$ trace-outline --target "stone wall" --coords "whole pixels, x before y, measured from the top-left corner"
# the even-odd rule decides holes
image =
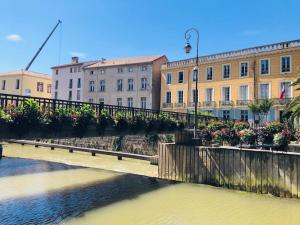
[[[149,156],[157,155],[158,143],[162,141],[163,142],[170,142],[174,141],[174,134],[154,134],[148,135],[140,134],[138,135],[113,135],[92,137],[76,138],[56,138],[48,139],[50,138],[42,139],[38,139],[38,141],[51,143],[60,144],[71,146],[86,147],[101,149],[113,151],[120,151],[138,154],[151,155]]]

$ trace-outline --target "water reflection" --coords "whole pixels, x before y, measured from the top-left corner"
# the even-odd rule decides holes
[[[126,174],[119,174],[116,176],[114,172],[109,172],[112,176],[107,176],[108,171],[104,171],[105,179],[100,179],[96,181],[64,188],[52,190],[52,191],[47,190],[47,185],[39,187],[45,191],[43,193],[20,197],[4,199],[0,201],[0,224],[56,224],[68,217],[73,217],[80,216],[91,209],[100,208],[116,202],[128,199],[133,199],[143,194],[171,184],[168,182],[158,181],[154,179],[136,175]],[[11,173],[9,169],[13,169],[16,164],[22,165],[26,165],[26,170],[28,174],[31,170],[36,172],[40,168],[47,170],[43,161],[38,161],[19,159],[12,160],[5,158],[2,163],[6,165],[7,174],[2,172],[2,180]],[[65,168],[69,170],[73,167],[48,162],[50,171],[55,171],[56,167],[62,170]],[[77,175],[76,179],[84,179]],[[101,170],[97,170],[101,177]],[[29,178],[26,182],[32,182]],[[57,182],[55,179],[51,182]],[[69,175],[72,171],[68,171]],[[79,167],[74,167],[76,169]]]

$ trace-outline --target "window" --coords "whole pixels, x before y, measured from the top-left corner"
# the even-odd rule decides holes
[[[94,71],[92,69],[90,72],[90,75],[93,75],[94,73]]]
[[[281,57],[281,72],[283,73],[287,73],[291,72],[291,57],[289,56],[285,56]]]
[[[80,99],[80,94],[81,96],[80,90],[77,90],[77,93],[76,98],[78,102]]]
[[[230,78],[231,68],[230,64],[226,64],[224,65],[223,66],[223,79],[229,79]]]
[[[105,80],[100,80],[100,83],[99,92],[105,92]]]
[[[247,123],[248,119],[248,110],[241,110],[241,119],[240,117],[241,121],[246,121]]]
[[[225,101],[230,101],[230,87],[223,87],[222,90],[222,100]]]
[[[95,84],[94,81],[90,81],[89,84],[89,92],[94,92],[95,88]]]
[[[199,75],[198,76],[199,72],[199,68],[198,70],[194,70],[193,68],[192,74],[192,78],[193,82],[197,82],[195,81],[197,80]]]
[[[248,100],[248,85],[242,85],[241,87],[240,85],[240,89],[239,92],[240,90],[239,95],[239,100]]]
[[[16,89],[20,89],[20,80],[18,79],[16,79]]]
[[[58,80],[56,80],[55,83],[55,90],[59,89],[58,88]]]
[[[198,100],[198,95],[195,89],[193,89],[192,96],[192,102],[195,103],[196,101],[197,98]]]
[[[6,80],[2,80],[2,90],[5,90],[6,86]]]
[[[72,99],[72,91],[70,89],[68,96],[68,100],[71,101]]]
[[[118,106],[122,106],[122,98],[117,98],[117,104]]]
[[[78,67],[78,72],[82,71],[81,70],[81,67]]]
[[[282,81],[280,87],[281,87],[280,91],[280,95],[279,98],[281,99],[286,98],[290,98],[292,97],[291,82],[289,81]]]
[[[105,100],[104,102],[104,98],[99,98],[99,104],[104,104]]]
[[[141,90],[146,90],[147,86],[147,78],[141,78]]]
[[[55,73],[57,76],[59,72],[58,73],[58,69],[57,70],[56,68]]]
[[[78,72],[77,71],[77,67],[74,67],[74,73]]]
[[[127,100],[127,106],[129,107],[133,107],[133,98],[131,97],[130,96]]]
[[[183,91],[178,91],[177,94],[177,102],[179,103],[183,103]]]
[[[244,62],[240,63],[240,76],[243,77],[247,77],[248,75],[248,63],[247,62]]]
[[[118,73],[123,73],[123,67],[122,69],[121,67],[117,69]]]
[[[166,93],[166,103],[171,103],[171,92],[169,91],[167,92]]]
[[[269,59],[263,59],[261,60],[260,61],[260,74],[263,75],[268,75],[269,73]]]
[[[58,93],[59,92],[55,91],[54,96],[55,99],[58,99]]]
[[[141,108],[147,109],[145,108],[147,108],[146,97],[141,97]]]
[[[147,71],[148,67],[147,69],[147,66],[142,66],[142,71]]]
[[[172,73],[167,73],[167,77],[166,82],[167,84],[171,84],[172,80]]]
[[[181,70],[181,72],[178,72],[178,83],[183,83],[184,78],[184,74]]]
[[[72,89],[73,85],[73,79],[70,79],[69,82],[69,89]]]
[[[230,111],[228,110],[223,110],[223,119],[230,119]]]
[[[213,67],[209,66],[211,67],[207,67],[206,80],[213,80]]]
[[[133,79],[128,79],[128,91],[133,91],[133,87],[134,83],[133,85]]]
[[[47,86],[47,93],[51,93],[51,90],[52,86],[53,85],[49,84]]]
[[[100,73],[101,75],[105,74],[105,70],[104,69],[100,69]]]
[[[122,91],[123,89],[123,81],[124,80],[120,79],[118,80],[117,81],[117,91]]]
[[[71,74],[73,72],[73,68],[71,66],[70,71]]]
[[[44,86],[43,82],[37,82],[37,92],[43,92],[43,88]]]
[[[207,102],[212,102],[213,100],[213,88],[206,88],[206,94],[205,98]]]
[[[129,67],[128,70],[128,72],[133,72],[133,68],[131,67]]]
[[[270,93],[269,84],[267,83],[265,84],[260,84],[259,89],[259,98],[262,99],[269,99],[270,95]]]
[[[89,103],[93,103],[94,100],[92,99],[94,98],[90,98],[88,101]]]
[[[81,88],[81,78],[78,78],[77,83],[77,88]]]

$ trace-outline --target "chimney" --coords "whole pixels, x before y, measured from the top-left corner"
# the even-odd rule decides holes
[[[79,57],[75,56],[73,57],[72,58],[72,64],[77,64],[79,61]]]

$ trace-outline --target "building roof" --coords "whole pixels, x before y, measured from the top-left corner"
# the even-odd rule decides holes
[[[81,66],[85,67],[98,62],[100,60],[93,60],[95,61],[90,61],[75,63],[64,64],[51,67],[51,69],[56,69],[65,67],[76,66]]]
[[[135,64],[150,63],[160,58],[165,57],[164,55],[160,55],[158,56],[153,56],[135,57],[125,58],[109,59],[101,60],[96,63],[90,65],[85,67],[85,68],[89,68],[108,67],[115,66],[128,65]]]
[[[47,79],[51,79],[51,75],[41,73],[32,71],[27,71],[23,69],[18,70],[12,71],[0,73],[0,76],[8,76],[12,75],[10,76],[17,75],[24,75],[38,77]]]
[[[300,39],[296,40],[295,40],[270,44],[248,48],[238,50],[230,51],[214,54],[199,57],[199,63],[203,63],[233,58],[238,57],[242,57],[249,56],[257,54],[264,53],[281,50],[286,49],[300,47]],[[197,57],[193,58],[169,62],[165,65],[162,66],[165,68],[170,68],[174,67],[190,65],[194,65],[196,62],[196,58]]]

